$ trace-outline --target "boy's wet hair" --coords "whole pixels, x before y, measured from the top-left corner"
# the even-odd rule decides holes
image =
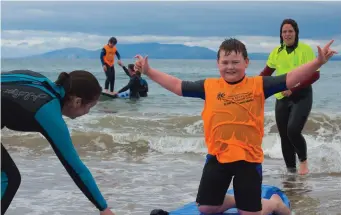
[[[225,54],[228,55],[232,52],[234,51],[236,53],[241,53],[244,59],[247,59],[248,57],[247,49],[246,48],[245,44],[238,40],[234,38],[229,38],[231,39],[225,39],[220,46],[217,55],[217,59],[219,60],[221,51],[225,51]]]
[[[115,37],[111,37],[108,41],[108,43],[112,43],[114,45],[118,44],[117,43],[117,39]]]
[[[69,73],[63,72],[59,75],[58,79],[55,81],[56,85],[62,86],[63,87],[65,91],[65,95],[64,100],[68,100],[71,96],[76,96],[82,98],[82,103],[85,104],[92,102],[98,99],[102,91],[102,88],[99,83],[95,76],[89,72],[84,70],[76,70]]]

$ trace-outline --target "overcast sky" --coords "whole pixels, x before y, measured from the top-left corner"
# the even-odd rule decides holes
[[[279,44],[279,29],[282,20],[286,18],[294,18],[299,24],[301,40],[310,44],[314,47],[330,39],[336,39],[334,46],[341,53],[341,2],[212,2],[88,2],[84,1],[74,2],[57,1],[33,2],[5,2],[1,1],[1,18],[2,56],[7,57],[30,55],[67,47],[77,47],[94,50],[102,47],[107,41],[110,36],[116,36],[120,43],[151,42],[170,43],[178,43],[188,45],[197,45],[216,50],[223,39],[227,37],[237,37],[247,44],[249,52],[268,52]]]

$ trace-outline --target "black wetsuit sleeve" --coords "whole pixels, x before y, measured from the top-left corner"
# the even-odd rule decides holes
[[[105,66],[104,57],[106,54],[106,50],[103,48],[100,55],[100,59],[103,66],[104,64]]]
[[[37,112],[35,116],[35,119],[41,128],[41,132],[47,139],[50,143],[54,151],[68,173],[79,188],[92,203],[101,211],[105,210],[107,208],[107,204],[100,191],[96,184],[95,180],[89,170],[84,164],[81,160],[73,145],[68,129],[62,117],[62,115],[59,101],[56,99],[54,99],[42,106]]]
[[[265,99],[279,92],[281,92],[287,90],[286,81],[287,74],[283,74],[285,75],[275,76],[263,76],[263,87]]]
[[[121,58],[119,53],[116,49],[116,55],[118,60],[120,60],[120,58]]]
[[[134,84],[135,78],[131,78],[128,84],[120,90],[117,92],[119,93],[127,91],[129,88],[130,90],[130,87]]]
[[[128,69],[124,66],[122,67],[127,76],[131,77],[131,75],[129,73]]]
[[[200,80],[196,81],[182,81],[182,95],[185,97],[189,97],[200,98],[205,100],[205,91],[204,84],[205,80]]]

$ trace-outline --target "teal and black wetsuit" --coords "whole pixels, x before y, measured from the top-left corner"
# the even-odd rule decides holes
[[[130,80],[128,84],[120,90],[119,89],[118,93],[124,92],[128,90],[130,90],[130,98],[134,98],[147,97],[148,87],[148,85],[146,81],[139,76],[135,74],[131,76],[128,70],[124,65],[123,67],[122,67],[126,74],[126,75],[130,77]]]
[[[106,202],[97,186],[93,177],[87,167],[83,164],[72,143],[68,128],[62,117],[62,112],[63,98],[65,95],[64,87],[58,86],[42,75],[33,71],[25,70],[16,70],[1,74],[1,128],[5,127],[11,130],[26,132],[39,132],[48,140],[57,156],[69,174],[76,184],[91,202],[101,211],[107,208]],[[1,143],[1,205],[2,209],[1,214],[5,213],[19,187],[21,180],[20,172],[4,147]]]
[[[148,95],[148,84],[146,80],[142,78],[140,80],[140,87],[139,92],[141,97],[147,97]]]
[[[131,76],[129,81],[128,84],[118,91],[118,93],[120,93],[124,92],[128,90],[130,90],[129,95],[130,99],[131,98],[137,99],[140,98],[139,89],[141,88],[140,81],[140,76],[139,78],[136,74]]]

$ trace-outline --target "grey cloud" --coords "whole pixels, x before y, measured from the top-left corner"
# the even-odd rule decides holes
[[[223,2],[3,2],[2,29],[24,29],[71,32],[82,32],[95,34],[118,35],[135,35],[148,34],[161,35],[208,36],[245,35],[258,35],[277,36],[280,23],[286,17],[296,18],[303,30],[302,36],[319,37],[340,34],[341,28],[334,27],[341,24],[341,3],[337,2]],[[317,29],[323,28],[323,31]]]

